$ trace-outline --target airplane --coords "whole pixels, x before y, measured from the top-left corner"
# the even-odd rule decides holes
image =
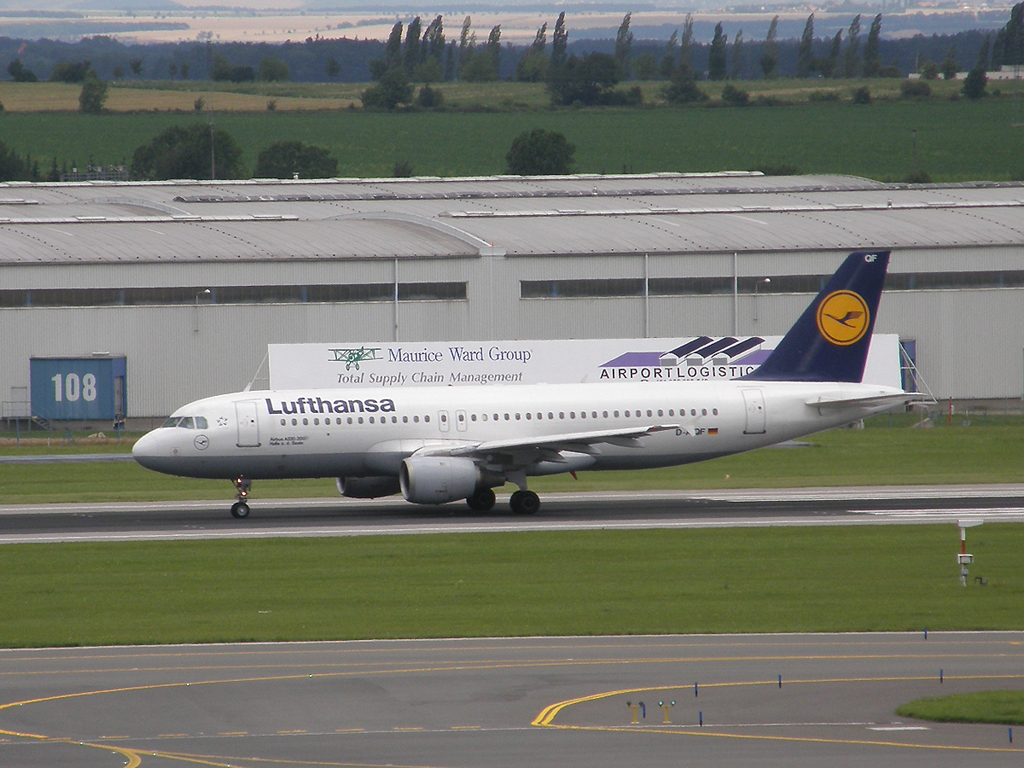
[[[230,511],[235,518],[248,517],[251,483],[258,479],[335,477],[340,494],[355,499],[401,494],[410,503],[438,505],[464,499],[472,510],[486,512],[496,505],[494,489],[510,483],[518,487],[509,500],[513,514],[536,514],[541,500],[528,486],[528,477],[593,470],[631,470],[679,465],[740,453],[830,429],[928,397],[893,387],[861,382],[889,258],[889,250],[851,253],[761,366],[742,378],[724,381],[499,385],[394,389],[346,389],[245,391],[197,400],[175,411],[162,426],[141,437],[132,449],[135,460],[144,467],[171,475],[232,480],[237,497]]]

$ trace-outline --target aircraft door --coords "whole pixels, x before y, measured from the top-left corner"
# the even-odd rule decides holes
[[[764,434],[766,430],[765,405],[762,391],[759,389],[742,389],[745,404],[746,420],[744,434]]]
[[[258,422],[257,401],[244,401],[235,403],[237,426],[237,447],[259,447],[260,443]]]
[[[438,411],[438,420],[439,430],[446,433],[450,431],[450,427],[449,412],[445,410]]]
[[[465,410],[458,410],[456,413],[456,427],[458,431],[463,432],[467,431],[467,415]]]

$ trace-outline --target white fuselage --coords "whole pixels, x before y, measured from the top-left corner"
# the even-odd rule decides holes
[[[237,479],[397,476],[402,460],[418,451],[515,439],[542,440],[554,435],[566,437],[566,446],[553,461],[536,462],[524,470],[529,475],[582,470],[633,469],[678,465],[751,450],[841,425],[891,408],[894,403],[864,402],[819,409],[813,402],[893,397],[902,390],[870,384],[744,381],[645,384],[625,383],[311,390],[242,392],[202,399],[178,409],[165,426],[140,438],[133,453],[141,465],[165,473],[195,477]],[[655,427],[660,430],[632,440],[595,441],[586,452],[574,452],[572,437],[606,430]]]

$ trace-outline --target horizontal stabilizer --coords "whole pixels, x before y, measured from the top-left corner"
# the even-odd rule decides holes
[[[872,394],[854,397],[830,398],[826,396],[816,398],[807,401],[807,405],[822,410],[838,410],[850,407],[864,407],[868,408],[885,407],[894,407],[914,402],[935,402],[932,397],[923,393],[911,392],[899,392],[897,393],[888,393]]]

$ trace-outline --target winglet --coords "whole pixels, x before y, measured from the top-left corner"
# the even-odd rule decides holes
[[[890,255],[890,251],[852,252],[762,365],[743,379],[748,380],[861,382]]]

